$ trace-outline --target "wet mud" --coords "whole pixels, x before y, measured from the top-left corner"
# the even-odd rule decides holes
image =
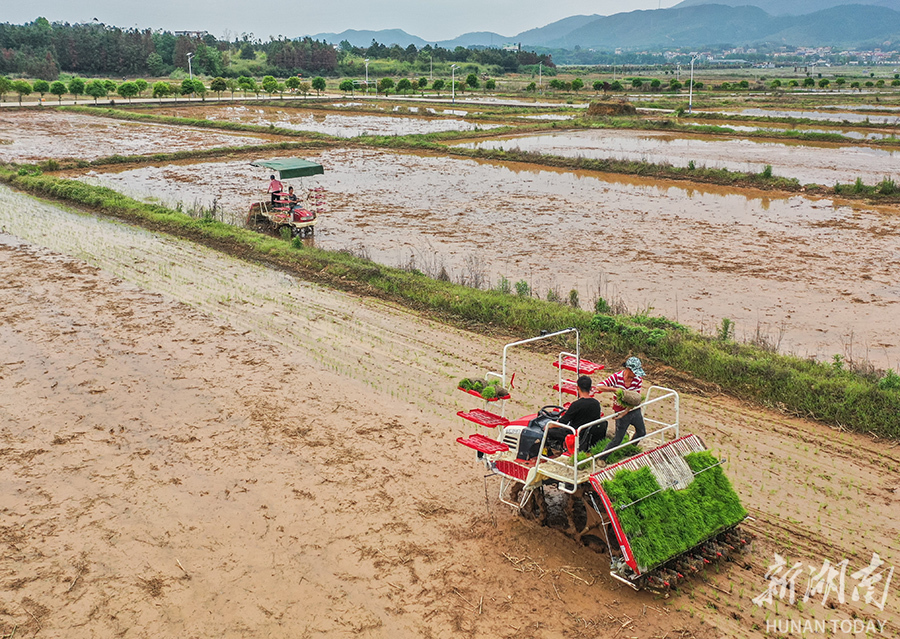
[[[34,162],[49,158],[74,158],[88,160],[115,155],[137,155],[219,147],[263,144],[274,140],[265,136],[251,134],[231,133],[153,123],[130,122],[52,110],[29,109],[0,112],[0,162]]]
[[[0,399],[0,535],[0,633],[50,637],[133,636],[242,637],[246,636],[597,637],[764,637],[772,617],[882,621],[886,637],[898,637],[896,589],[888,590],[883,609],[851,594],[856,581],[849,579],[878,553],[886,568],[896,566],[900,487],[896,446],[752,407],[699,389],[667,369],[647,366],[647,380],[678,388],[682,395],[682,432],[696,432],[727,464],[726,471],[754,520],[743,525],[757,537],[750,552],[692,577],[666,600],[650,592],[634,593],[607,575],[608,557],[580,546],[561,532],[523,520],[497,501],[497,483],[455,439],[470,429],[454,415],[472,399],[454,389],[460,375],[497,368],[505,340],[457,330],[390,304],[336,292],[178,240],[53,206],[0,190],[1,202],[47,222],[30,245],[0,234]],[[766,575],[777,554],[802,566],[797,598],[814,570],[848,561],[844,602],[817,594],[801,605],[752,603],[769,586]],[[521,349],[509,361],[519,374],[507,415],[525,414],[555,399],[553,354]]]
[[[699,168],[720,168],[759,174],[767,165],[773,166],[773,175],[798,179],[802,185],[812,183],[833,186],[836,182],[853,183],[858,177],[868,184],[879,183],[885,176],[900,175],[900,150],[826,143],[748,139],[642,131],[608,130],[551,132],[525,136],[506,137],[466,143],[459,145],[470,148],[517,150],[573,157],[624,160],[687,167],[691,161]]]
[[[893,211],[802,197],[775,197],[762,193],[547,169],[530,166],[358,150],[330,150],[308,157],[325,165],[325,174],[314,181],[325,188],[330,212],[321,217],[314,242],[323,248],[354,251],[386,264],[415,268],[435,277],[445,268],[455,280],[495,287],[503,276],[513,283],[522,280],[542,299],[552,290],[563,299],[576,289],[582,307],[591,308],[599,296],[630,311],[661,314],[713,334],[724,317],[736,322],[736,336],[801,356],[831,359],[836,353],[853,362],[866,358],[882,369],[900,363],[900,330],[896,321],[900,296],[896,273],[900,265],[900,217]],[[80,179],[108,186],[143,199],[218,202],[239,222],[250,202],[263,197],[267,177],[242,160],[144,167],[115,172],[95,172]]]
[[[400,115],[400,108],[408,112],[419,113],[418,107],[400,107],[391,115],[354,114],[332,113],[280,107],[231,105],[192,106],[155,109],[151,113],[181,117],[233,122],[313,132],[348,138],[363,135],[404,135],[433,133],[447,131],[472,131],[498,128],[499,124],[473,123],[454,118],[429,118]],[[421,109],[422,114],[439,113],[464,116],[468,112],[428,109]]]

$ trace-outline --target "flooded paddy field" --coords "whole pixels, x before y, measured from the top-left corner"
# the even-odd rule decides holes
[[[650,131],[614,130],[588,130],[552,132],[490,139],[457,144],[467,148],[517,150],[565,156],[636,161],[687,167],[692,160],[698,168],[720,168],[757,173],[770,164],[775,175],[798,179],[802,184],[815,183],[831,186],[836,182],[854,182],[859,176],[867,183],[879,182],[886,176],[900,173],[900,150],[888,150],[865,146],[844,146],[831,143],[817,143],[734,138]]]
[[[737,338],[759,337],[797,355],[829,358],[834,354],[867,358],[882,368],[900,362],[900,332],[896,320],[900,295],[896,274],[900,265],[900,217],[895,212],[802,197],[773,197],[765,193],[537,168],[530,166],[377,151],[338,149],[308,157],[325,165],[326,172],[316,182],[326,188],[331,211],[322,217],[314,242],[323,248],[352,250],[389,265],[414,267],[434,276],[444,267],[454,279],[496,286],[501,277],[526,281],[540,298],[553,288],[562,298],[575,288],[584,307],[591,307],[596,296],[624,303],[631,312],[645,310],[712,332],[726,316],[737,323]],[[254,199],[263,197],[266,176],[243,161],[220,161],[95,172],[80,178],[146,199],[214,198],[240,216]],[[1,224],[23,224],[7,218]]]
[[[113,155],[134,155],[218,147],[263,144],[274,140],[266,135],[226,132],[162,124],[124,121],[56,110],[32,109],[0,112],[0,162],[34,162],[46,159],[76,158],[90,160]]]
[[[855,113],[851,110],[855,107],[843,107],[849,110],[803,110],[748,108],[735,111],[720,111],[729,115],[738,114],[748,116],[807,119],[849,124],[865,122],[895,126],[900,124],[900,114],[894,115],[883,115],[864,113]]]
[[[430,110],[423,109],[415,111],[413,115],[401,115],[399,111],[379,115],[364,113],[329,113],[318,110],[307,110],[276,106],[220,105],[200,106],[190,106],[153,109],[150,113],[171,116],[277,127],[295,130],[307,131],[348,138],[363,135],[399,135],[422,134],[450,131],[472,131],[496,128],[502,125],[469,122],[457,117],[450,118],[442,117],[436,118],[426,117]],[[431,114],[444,113],[455,116],[465,116],[466,112],[451,113],[442,109],[431,109]],[[407,111],[414,107],[402,107]]]
[[[737,133],[758,133],[772,132],[780,134],[785,132],[822,133],[840,135],[850,139],[859,140],[871,140],[875,141],[887,139],[898,140],[900,132],[890,128],[886,128],[879,131],[874,131],[870,129],[866,129],[843,127],[832,127],[826,128],[807,125],[793,125],[784,123],[768,123],[755,125],[751,122],[744,124],[738,124],[729,120],[704,120],[695,121],[685,121],[684,124],[696,126],[713,126],[731,129]]]

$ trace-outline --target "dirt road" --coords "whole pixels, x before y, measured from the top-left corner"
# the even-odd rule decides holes
[[[555,529],[535,527],[496,502],[496,482],[482,483],[483,470],[454,439],[466,430],[453,413],[469,403],[454,388],[458,376],[496,367],[504,341],[453,329],[387,303],[348,296],[175,240],[64,211],[66,234],[38,228],[30,241],[55,246],[52,252],[0,235],[0,486],[0,636],[77,637],[342,637],[594,637],[707,637],[764,636],[772,619],[839,622],[846,621],[884,622],[883,636],[898,636],[898,575],[888,590],[883,611],[865,599],[853,602],[851,573],[866,566],[876,551],[889,567],[900,564],[898,447],[765,411],[707,392],[669,371],[649,366],[649,377],[683,390],[683,425],[728,459],[728,473],[755,520],[749,527],[759,535],[752,554],[700,577],[670,599],[629,591],[605,575],[606,556],[578,546]],[[768,587],[764,575],[776,552],[807,570],[796,584],[801,596],[812,568],[848,559],[846,601],[779,602],[760,608],[750,600]],[[547,402],[554,371],[546,354],[525,352],[516,356],[518,413]]]

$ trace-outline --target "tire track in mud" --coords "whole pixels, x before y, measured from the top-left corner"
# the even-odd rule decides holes
[[[141,287],[171,297],[287,351],[306,353],[322,371],[336,373],[353,384],[365,384],[420,412],[428,423],[419,425],[422,434],[432,436],[435,428],[454,433],[440,435],[447,443],[466,430],[450,417],[466,400],[453,391],[456,379],[476,369],[497,369],[503,342],[453,329],[382,301],[358,298],[296,280],[283,273],[239,261],[181,241],[70,212],[0,191],[0,197],[17,202],[40,220],[2,224],[25,239],[80,258]],[[812,564],[845,559],[857,570],[876,551],[890,565],[899,565],[897,521],[900,457],[896,446],[741,404],[726,397],[707,398],[686,394],[682,405],[684,430],[700,434],[709,446],[729,459],[727,473],[756,521],[746,525],[759,536],[753,553],[686,585],[669,600],[673,611],[706,620],[728,636],[760,636],[770,612],[753,606],[749,599],[766,589],[765,574],[775,552]],[[439,561],[440,551],[409,546],[406,552],[390,555],[393,575],[424,584],[417,595],[386,586],[387,597],[428,615],[437,601],[431,578],[451,585],[459,568]],[[519,403],[507,412],[526,412],[547,401],[547,388],[555,379],[547,357],[526,350],[516,355]],[[523,556],[560,543],[559,533],[521,522],[494,508],[502,529],[516,537]],[[321,441],[323,467],[343,465],[359,444],[346,445],[333,436]],[[257,398],[258,409],[251,421],[268,433],[267,417],[286,408]],[[352,552],[378,568],[385,559],[375,544],[362,544]],[[389,493],[374,493],[365,511],[370,514],[397,507]],[[349,413],[348,419],[384,435],[393,430],[378,428],[379,414]],[[893,595],[881,618],[890,619],[889,630],[897,636],[897,598]],[[873,612],[854,602],[825,614],[862,615]],[[427,496],[412,505],[427,516],[437,497]],[[494,543],[500,533],[481,522],[472,525]],[[354,631],[364,631],[372,620],[363,615],[352,624]],[[372,524],[375,535],[398,524],[389,520]],[[465,613],[454,620],[461,633],[471,626]],[[595,578],[603,576],[603,556],[594,560]],[[477,591],[460,590],[461,598],[471,603]],[[404,459],[398,453],[386,460],[385,469]],[[165,336],[165,323],[144,331]],[[374,480],[376,472],[366,468],[360,478]],[[413,573],[402,558],[417,557]],[[598,616],[591,621],[601,627],[612,628]],[[271,437],[292,437],[275,429]],[[298,488],[297,498],[304,499],[305,488]],[[142,326],[139,317],[132,320],[137,330]],[[634,601],[653,602],[641,594]]]

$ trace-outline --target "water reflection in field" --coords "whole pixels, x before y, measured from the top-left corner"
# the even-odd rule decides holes
[[[761,172],[766,165],[772,165],[775,175],[798,179],[802,184],[815,183],[831,186],[836,182],[850,183],[860,177],[867,183],[878,183],[884,176],[900,173],[900,152],[865,146],[845,146],[823,143],[776,142],[759,139],[749,139],[625,130],[587,130],[542,133],[534,135],[498,138],[460,144],[468,148],[519,150],[571,157],[601,158],[666,164],[687,168],[692,161],[698,167],[719,168],[756,173]]]
[[[650,310],[710,331],[724,316],[736,321],[738,336],[760,335],[800,354],[829,357],[853,342],[857,357],[863,348],[881,366],[900,361],[900,331],[895,320],[900,297],[895,275],[900,265],[900,218],[893,214],[798,197],[772,198],[765,194],[534,168],[530,166],[360,150],[328,150],[311,157],[327,168],[317,181],[327,189],[332,212],[322,217],[315,243],[325,248],[357,250],[384,264],[413,266],[434,276],[445,267],[456,280],[497,282],[501,276],[526,282],[543,298],[551,288],[564,297],[574,288],[585,308],[599,295],[611,301],[622,300],[631,311]],[[242,213],[250,200],[263,196],[266,177],[245,162],[225,161],[137,168],[115,173],[96,173],[86,179],[146,198],[179,198],[185,201],[213,197]]]
[[[346,138],[364,135],[401,135],[433,133],[447,131],[471,131],[496,128],[502,125],[470,122],[456,118],[431,118],[400,115],[400,107],[391,115],[336,113],[271,106],[217,105],[201,106],[190,106],[155,109],[151,113],[181,117],[233,122],[321,133]]]
[[[29,162],[52,158],[76,158],[88,160],[114,155],[130,155],[231,146],[260,144],[272,141],[264,135],[191,128],[152,123],[130,122],[52,110],[29,109],[25,110],[0,112],[0,161]]]

